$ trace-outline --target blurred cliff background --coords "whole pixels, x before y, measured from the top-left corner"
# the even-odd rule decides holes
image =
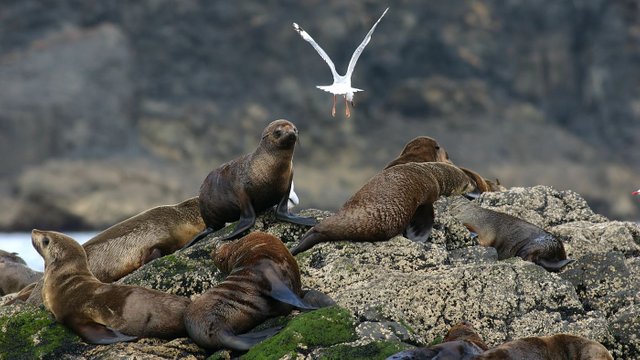
[[[64,230],[101,229],[149,207],[176,202],[197,194],[201,181],[211,169],[256,147],[262,130],[273,119],[286,118],[296,123],[302,136],[294,157],[296,189],[301,198],[301,207],[336,209],[369,178],[400,152],[405,143],[419,134],[434,137],[447,149],[453,161],[510,186],[548,185],[581,193],[596,211],[614,219],[640,219],[640,200],[629,195],[640,183],[640,2],[625,0],[398,1],[197,1],[1,0],[0,5],[0,230],[29,230],[34,227]],[[391,7],[359,60],[352,85],[366,90],[356,95],[352,119],[345,119],[341,102],[336,119],[330,117],[331,95],[314,87],[331,83],[330,70],[309,44],[302,40],[290,26],[295,21],[307,30],[332,57],[340,73],[344,72],[351,54],[386,6]]]

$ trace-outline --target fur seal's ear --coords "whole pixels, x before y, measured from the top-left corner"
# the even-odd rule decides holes
[[[126,335],[116,330],[95,322],[90,321],[81,323],[73,320],[68,324],[73,330],[89,343],[102,345],[136,340],[139,337]]]
[[[271,287],[269,295],[276,300],[294,306],[300,309],[313,310],[318,308],[307,304],[291,289],[274,273],[272,269],[265,269],[264,275]]]

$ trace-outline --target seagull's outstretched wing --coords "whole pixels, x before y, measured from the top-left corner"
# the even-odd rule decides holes
[[[354,52],[349,62],[347,72],[345,76],[348,79],[350,79],[354,69],[359,57],[371,39],[372,34],[380,21],[384,16],[387,12],[389,8],[386,9],[367,34],[364,39],[358,47]]]
[[[303,39],[310,43],[313,47],[319,54],[329,66],[333,76],[335,82],[340,78],[336,71],[334,64],[327,54],[315,41],[311,36],[296,23],[292,23],[294,28],[300,35]]]

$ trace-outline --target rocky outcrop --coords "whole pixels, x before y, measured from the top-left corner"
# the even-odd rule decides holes
[[[302,275],[303,286],[325,292],[338,303],[334,307],[272,319],[258,328],[285,326],[280,333],[260,344],[242,357],[248,359],[261,356],[272,358],[383,358],[400,350],[440,342],[450,326],[462,320],[470,321],[490,347],[521,337],[566,333],[583,336],[603,343],[616,358],[640,358],[638,338],[640,306],[638,295],[640,260],[640,229],[637,224],[611,221],[592,212],[582,197],[571,191],[558,191],[549,187],[538,186],[531,188],[516,188],[502,193],[484,193],[477,201],[481,206],[519,216],[560,236],[574,261],[559,273],[550,273],[535,264],[516,258],[498,261],[495,249],[479,247],[458,222],[447,212],[447,199],[436,202],[436,221],[431,242],[416,243],[400,236],[379,243],[322,243],[297,256]],[[153,261],[118,282],[136,284],[186,296],[197,296],[224,277],[212,264],[209,255],[216,237],[231,230],[226,227],[190,248]],[[168,341],[147,339],[127,344],[96,346],[85,344],[68,333],[61,341],[70,347],[68,351],[55,346],[33,354],[40,358],[67,355],[102,358],[135,356],[144,359],[181,357],[202,360],[208,355],[187,338]],[[66,334],[61,326],[55,325],[47,312],[22,305],[2,309],[0,313],[0,344],[19,332],[26,334],[55,331]],[[272,211],[260,216],[252,231],[266,231],[280,237],[289,245],[293,245],[307,229],[301,226],[276,221]],[[302,214],[322,219],[331,213],[307,209]],[[218,350],[212,358],[227,359],[242,355]],[[36,327],[18,320],[32,316],[40,319]],[[33,345],[33,340],[27,340],[27,350]]]
[[[384,4],[300,1],[279,8],[259,0],[248,0],[243,7],[231,2],[146,0],[126,2],[60,0],[52,4],[31,0],[0,3],[0,150],[0,168],[0,205],[4,209],[21,208],[17,223],[14,211],[0,213],[0,230],[18,230],[43,224],[56,229],[102,228],[143,209],[173,201],[174,192],[193,194],[210,169],[254,149],[264,125],[283,116],[298,125],[302,144],[296,152],[296,184],[304,207],[334,209],[401,151],[405,143],[419,134],[437,138],[457,163],[492,179],[497,177],[507,186],[549,185],[579,191],[596,211],[617,219],[640,219],[640,202],[628,193],[637,188],[640,133],[640,109],[635,80],[640,77],[638,31],[637,2],[618,0],[508,2],[451,0],[445,4],[414,1],[393,4],[358,62],[352,84],[366,90],[356,95],[353,117],[346,121],[329,121],[331,96],[313,87],[330,81],[330,71],[315,51],[292,30],[291,23],[296,20],[321,44],[342,72],[359,40],[383,10]],[[95,208],[113,207],[92,193],[76,192],[73,181],[57,189],[65,192],[44,207],[54,212],[48,216],[24,188],[24,176],[37,172],[39,177],[56,180],[49,163],[74,160],[93,167],[115,157],[129,160],[120,164],[123,172],[138,171],[139,161],[150,161],[157,168],[183,176],[175,191],[173,177],[161,177],[142,188],[119,194],[120,211],[110,209],[97,215]],[[90,187],[103,188],[101,179],[79,170],[75,178]],[[157,199],[168,188],[172,189],[167,199]],[[78,211],[76,202],[83,202],[86,211]]]

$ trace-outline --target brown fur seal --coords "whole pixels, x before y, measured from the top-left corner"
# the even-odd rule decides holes
[[[28,285],[37,281],[42,277],[42,272],[40,272],[33,270],[27,266],[25,261],[14,252],[10,253],[2,250],[0,250],[0,296],[18,292]]]
[[[198,234],[204,230],[205,226],[199,211],[198,198],[194,197],[174,205],[165,205],[152,208],[112,226],[98,234],[82,245],[86,252],[91,272],[102,282],[113,282],[132,272],[151,260],[170,254],[181,248]]]
[[[452,202],[450,213],[472,232],[477,234],[479,245],[496,248],[500,260],[516,256],[520,257],[525,260],[533,262],[545,268],[546,270],[556,272],[574,260],[568,259],[562,242],[552,235],[541,228],[516,217],[484,208],[463,198],[459,198]]]
[[[316,223],[315,219],[291,214],[288,208],[293,176],[292,158],[299,131],[290,121],[280,119],[272,122],[264,129],[259,146],[254,152],[228,162],[213,170],[205,179],[200,189],[199,201],[200,211],[206,225],[207,229],[185,246],[190,246],[208,234],[224,227],[227,222],[239,221],[233,232],[224,238],[229,239],[235,238],[255,224],[256,215],[277,204],[276,218],[298,224],[311,226]]]
[[[404,164],[410,162],[441,162],[453,164],[446,151],[435,139],[425,136],[420,136],[413,139],[407,143],[399,156],[388,164],[385,168],[386,169],[399,164]],[[463,167],[459,167],[474,183],[475,189],[464,196],[475,198],[482,192],[497,191],[503,191],[504,189],[497,180],[497,184],[486,179],[474,171]]]
[[[241,335],[271,317],[287,314],[294,308],[309,309],[335,304],[327,297],[317,292],[310,292],[301,299],[302,293],[298,264],[279,238],[266,233],[254,232],[238,240],[218,242],[212,253],[213,261],[219,269],[229,274],[224,281],[196,298],[186,311],[184,320],[188,334],[199,346],[210,349],[225,348],[237,350],[246,350],[277,331],[272,329],[264,332]]]
[[[396,165],[381,172],[372,178],[354,195],[347,201],[337,213],[329,217],[308,231],[297,246],[291,250],[294,255],[310,248],[316,244],[322,242],[347,240],[348,241],[384,241],[404,232],[406,237],[416,241],[424,241],[429,236],[434,220],[433,203],[441,196],[460,195],[472,189],[472,184],[467,176],[455,166],[443,163],[412,163]]]
[[[133,340],[139,337],[177,338],[186,334],[183,321],[183,313],[190,301],[186,298],[136,286],[109,284],[100,282],[89,270],[85,251],[75,240],[61,233],[33,229],[32,234],[32,242],[34,247],[45,260],[44,286],[42,292],[45,307],[52,312],[56,320],[70,328],[88,342],[98,344],[105,344]]]
[[[545,360],[549,359],[560,360],[613,360],[612,356],[602,344],[579,336],[564,334],[557,334],[552,336],[532,337],[525,338],[509,342],[489,350],[474,359],[492,360],[505,359],[534,360]]]
[[[468,322],[463,321],[453,326],[448,332],[442,343],[426,348],[420,348],[403,351],[395,354],[387,358],[387,360],[412,360],[416,359],[433,360],[470,360],[481,354],[489,348],[476,332],[472,325]]]

